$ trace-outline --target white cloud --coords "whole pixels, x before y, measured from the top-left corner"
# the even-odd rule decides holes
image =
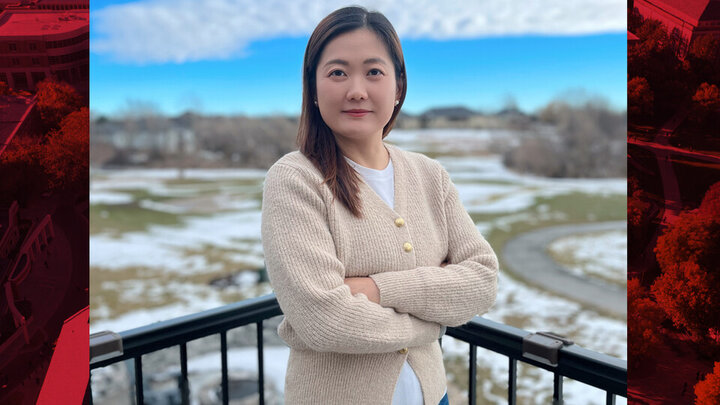
[[[416,0],[358,0],[354,1],[340,0],[206,0],[201,2],[194,0],[147,0],[133,3],[113,5],[93,11],[91,24],[97,36],[91,43],[91,50],[96,53],[107,54],[120,61],[141,64],[226,59],[243,55],[246,45],[255,40],[287,36],[308,36],[320,20],[335,9],[352,4],[360,4],[371,10],[380,10],[391,21],[401,38],[455,39],[510,35],[538,34],[545,35],[575,35],[626,31],[626,2],[619,0],[582,0],[508,1]]]

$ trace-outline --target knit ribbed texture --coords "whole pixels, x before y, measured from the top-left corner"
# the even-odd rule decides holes
[[[277,332],[291,348],[285,387],[286,404],[390,404],[397,379],[406,357],[420,381],[425,405],[436,405],[445,393],[445,373],[441,351],[437,341],[443,325],[456,326],[468,322],[473,316],[487,312],[496,298],[498,262],[493,250],[481,235],[462,205],[446,170],[436,160],[386,144],[390,153],[395,173],[395,206],[392,210],[361,178],[360,191],[364,217],[357,219],[338,201],[334,201],[330,189],[322,183],[322,176],[307,158],[297,151],[285,155],[270,168],[265,179],[262,208],[262,240],[268,277],[285,316]],[[344,277],[372,276],[380,291],[380,306],[361,294],[354,296],[343,282]],[[395,225],[397,217],[405,220],[402,226]],[[403,248],[407,242],[412,247],[409,252]],[[446,259],[449,265],[438,267]]]

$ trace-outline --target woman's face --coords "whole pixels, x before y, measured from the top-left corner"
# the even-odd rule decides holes
[[[388,123],[393,113],[395,100],[399,98],[400,93],[396,83],[394,66],[386,48],[377,35],[368,29],[360,29],[337,36],[326,45],[320,57],[316,72],[317,94],[318,107],[324,121],[337,137],[341,137],[351,141],[368,140],[376,136],[381,140],[383,127]],[[362,110],[367,112],[353,114],[353,110]]]

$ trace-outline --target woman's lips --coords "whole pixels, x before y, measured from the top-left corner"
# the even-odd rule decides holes
[[[371,111],[363,110],[350,110],[346,111],[342,111],[345,113],[353,117],[362,117],[369,113]]]

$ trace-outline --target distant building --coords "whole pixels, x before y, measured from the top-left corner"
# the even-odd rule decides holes
[[[82,95],[88,95],[89,56],[89,22],[87,6],[88,2],[78,1],[39,1],[32,2],[0,3],[0,7],[5,7],[0,14],[0,81],[7,83],[12,89],[34,91],[38,82],[51,75],[74,86]]]
[[[116,123],[109,123],[102,125],[94,125],[93,130],[93,136],[91,140],[91,146],[99,143],[110,145],[116,149],[167,153],[165,154],[195,153],[200,150],[199,140],[193,130],[174,125],[166,128],[152,129],[140,127],[129,130]]]
[[[424,112],[417,117],[419,128],[484,128],[497,126],[498,116],[488,116],[481,113],[462,106],[453,106],[451,107],[442,107],[432,108]]]
[[[524,120],[528,118],[523,113],[518,110],[512,109],[507,109],[494,114],[485,114],[460,106],[454,107],[444,107],[432,108],[418,115],[410,115],[401,111],[395,127],[399,129],[451,128],[472,128],[476,129],[499,128],[507,128],[509,121]]]
[[[720,0],[634,0],[633,4],[634,10],[647,19],[657,20],[664,24],[670,37],[677,45],[677,53],[679,57],[684,58],[693,40],[702,35],[711,35],[720,38]]]

